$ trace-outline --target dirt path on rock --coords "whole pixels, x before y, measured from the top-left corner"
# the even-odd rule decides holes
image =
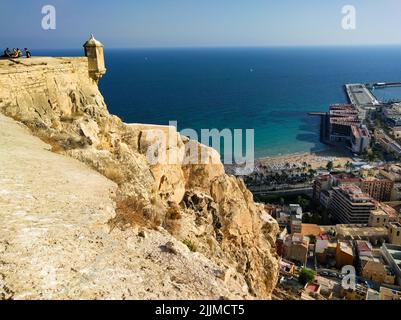
[[[145,238],[134,229],[126,231],[116,230],[109,234],[107,222],[114,214],[112,196],[116,189],[115,184],[76,160],[50,152],[50,147],[37,138],[32,136],[26,127],[0,114],[0,299],[191,299],[214,299],[224,296],[239,298],[245,296],[244,289],[236,283],[228,284],[216,278],[217,266],[200,254],[191,252],[182,244],[175,241],[166,232],[147,230]],[[173,241],[177,248],[177,254],[173,255],[160,249],[167,241]]]

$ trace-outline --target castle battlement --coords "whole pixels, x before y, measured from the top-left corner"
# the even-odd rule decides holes
[[[44,73],[60,73],[64,72],[71,73],[85,73],[92,79],[97,82],[106,72],[103,45],[98,41],[93,36],[84,44],[85,56],[81,57],[36,57],[28,58],[0,59],[0,75],[14,75],[19,85],[29,85],[29,81],[26,77],[28,71],[29,74],[37,72]]]

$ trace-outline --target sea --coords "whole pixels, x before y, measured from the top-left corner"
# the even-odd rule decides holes
[[[198,133],[202,129],[254,129],[255,155],[258,158],[324,150],[325,146],[319,142],[319,117],[308,116],[308,112],[327,111],[330,104],[347,102],[343,86],[350,83],[401,82],[401,46],[362,46],[358,47],[288,47],[266,48],[193,48],[105,49],[107,73],[100,81],[99,85],[110,112],[119,116],[127,123],[167,124],[171,121],[176,121],[179,129],[195,129]],[[39,50],[33,55],[68,56],[83,55],[81,50]],[[386,99],[401,99],[401,90],[392,88],[389,92],[378,92]]]

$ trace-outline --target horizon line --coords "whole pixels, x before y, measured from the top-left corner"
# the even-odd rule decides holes
[[[274,49],[287,48],[291,49],[304,48],[346,48],[369,47],[401,47],[401,43],[397,44],[335,44],[297,45],[234,45],[230,46],[206,45],[198,45],[192,46],[188,45],[176,46],[142,46],[126,47],[114,46],[108,47],[105,44],[105,50],[116,50],[149,49]],[[55,48],[40,48],[30,47],[34,50],[47,50],[51,51],[62,50],[76,50],[81,49],[81,46],[77,47]]]

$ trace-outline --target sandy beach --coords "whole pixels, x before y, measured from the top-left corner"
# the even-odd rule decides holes
[[[350,154],[343,149],[333,148],[329,148],[329,149],[316,152],[304,153],[293,154],[273,157],[263,158],[256,160],[257,164],[270,167],[270,168],[278,170],[288,168],[288,163],[292,168],[294,164],[295,166],[302,166],[305,162],[311,169],[316,170],[326,168],[328,162],[332,161],[335,168],[344,168],[346,163],[349,161],[352,161]]]

